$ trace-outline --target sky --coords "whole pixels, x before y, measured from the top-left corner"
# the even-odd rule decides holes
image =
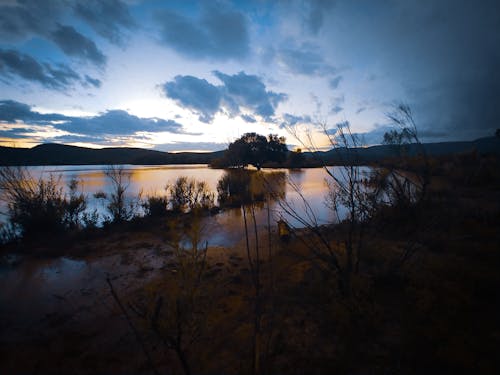
[[[289,0],[228,1],[85,0],[0,0],[0,146],[30,147],[43,143],[60,143],[91,147],[139,147],[167,151],[206,151],[221,150],[246,132],[283,135],[292,150],[309,134],[317,148],[330,147],[323,130],[347,120],[366,145],[378,144],[391,125],[387,115],[399,102],[411,106],[421,139],[425,142],[469,140],[492,135],[500,125],[500,3],[496,0]],[[295,138],[289,128],[296,129],[300,139]]]

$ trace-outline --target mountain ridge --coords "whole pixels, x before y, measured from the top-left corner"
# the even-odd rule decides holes
[[[175,153],[129,147],[115,147],[96,149],[53,143],[48,143],[35,146],[31,148],[17,148],[0,146],[0,165],[9,166],[25,165],[29,166],[44,165],[84,165],[117,164],[147,165],[176,164],[209,164],[214,160],[219,158],[224,154],[225,150],[204,153],[200,152],[183,152]],[[392,145],[374,145],[374,146],[355,148],[356,149],[336,148],[328,151],[304,152],[307,160],[320,159],[328,163],[337,164],[341,162],[349,162],[355,159],[361,162],[373,162],[399,156],[400,149]],[[410,155],[419,154],[422,145],[429,156],[439,156],[464,153],[476,151],[481,154],[493,153],[500,154],[500,137],[487,137],[471,141],[425,143],[421,145],[414,144],[404,145],[405,152]]]

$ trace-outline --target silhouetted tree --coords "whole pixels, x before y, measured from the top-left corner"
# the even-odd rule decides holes
[[[224,165],[234,167],[245,167],[249,164],[254,165],[259,171],[266,162],[276,162],[281,163],[286,160],[286,155],[288,151],[285,142],[285,138],[271,134],[267,137],[254,133],[246,133],[240,138],[230,144],[224,158]]]
[[[267,160],[265,161],[271,161],[280,163],[285,162],[288,151],[285,141],[287,140],[283,137],[279,137],[275,134],[269,134],[268,136],[266,152]]]
[[[300,168],[304,165],[305,157],[303,153],[301,148],[298,148],[294,151],[289,153],[288,158],[288,166],[292,168]]]

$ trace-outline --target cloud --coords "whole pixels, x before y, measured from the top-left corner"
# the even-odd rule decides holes
[[[338,88],[340,83],[343,79],[343,77],[342,76],[338,76],[334,78],[332,78],[329,82],[329,86],[334,90]]]
[[[0,103],[0,121],[8,122],[12,122],[16,120],[16,119],[27,118],[31,111],[29,106],[25,104],[10,100],[2,100]]]
[[[72,26],[58,25],[57,29],[51,33],[52,40],[69,56],[75,56],[80,58],[83,60],[89,60],[99,66],[104,66],[106,62],[106,58],[103,53],[99,50],[94,42],[77,31]]]
[[[321,34],[337,47],[340,53],[337,64],[345,64],[365,79],[369,91],[362,94],[367,99],[377,99],[379,103],[402,99],[410,104],[418,119],[418,125],[425,134],[432,134],[431,129],[442,128],[450,139],[471,139],[491,134],[500,122],[500,112],[497,107],[500,100],[500,49],[496,47],[499,43],[500,6],[498,1],[492,0],[477,1],[461,0],[423,1],[362,1],[362,13],[359,5],[351,1],[337,0],[338,5],[328,16],[328,22],[323,23]],[[437,132],[435,140],[440,139],[442,132]]]
[[[305,3],[309,6],[308,12],[304,12],[305,22],[310,32],[317,34],[323,25],[324,21],[324,15],[333,8],[335,4],[335,0],[311,0]]]
[[[34,130],[28,127],[24,128],[16,127],[17,128],[5,129],[0,129],[0,138],[21,139],[29,138],[30,134],[33,133]]]
[[[210,4],[206,2],[202,8],[199,18],[195,19],[188,18],[181,14],[168,10],[158,11],[155,15],[155,19],[160,28],[160,37],[163,44],[174,49],[179,53],[190,58],[207,58],[217,60],[240,59],[248,55],[249,47],[249,36],[247,20],[244,14],[226,7],[222,3]]]
[[[224,84],[217,86],[212,84],[205,80],[190,76],[176,76],[173,80],[162,85],[165,96],[173,100],[181,106],[189,109],[198,114],[200,121],[207,123],[211,121],[216,113],[225,112],[232,116],[240,115],[243,109],[251,112],[251,114],[245,113],[245,117],[257,115],[267,120],[274,115],[277,105],[287,99],[287,95],[266,90],[266,86],[259,77],[241,72],[234,75],[228,75],[218,71],[212,73]]]
[[[241,114],[240,116],[245,122],[250,123],[256,123],[256,119],[252,116],[251,115]]]
[[[286,113],[284,113],[282,117],[282,121],[279,126],[281,128],[285,128],[292,127],[298,124],[311,124],[312,122],[310,115],[298,116]]]
[[[176,76],[173,81],[164,84],[163,89],[166,96],[172,99],[181,106],[192,110],[200,116],[200,121],[208,123],[212,120],[214,115],[220,110],[222,96],[220,87],[214,86],[204,79],[200,79],[192,76]]]
[[[50,89],[61,89],[66,88],[81,80],[80,76],[74,71],[66,65],[62,64],[53,65],[46,63],[42,64],[29,55],[13,50],[8,50],[0,49],[0,74],[8,77],[14,75],[29,81],[37,82]]]
[[[385,124],[375,124],[373,129],[362,133],[353,133],[353,136],[357,138],[361,145],[368,146],[382,144],[383,139],[386,132],[393,130],[398,130],[398,128]],[[335,133],[336,129],[332,129],[331,135]]]
[[[64,123],[53,125],[59,129],[78,134],[89,135],[131,135],[137,132],[159,132],[184,133],[182,125],[172,120],[165,120],[157,118],[140,118],[122,110],[109,110],[94,117],[68,117],[68,121]]]
[[[100,88],[102,83],[99,79],[93,78],[87,75],[85,75],[85,81],[89,84],[96,88]]]
[[[274,115],[276,106],[287,99],[287,95],[282,93],[277,93],[270,91],[266,91],[266,86],[257,75],[248,75],[243,72],[233,75],[228,75],[214,70],[214,75],[224,83],[224,90],[227,101],[236,105],[238,112],[242,107],[250,110],[255,114],[267,119]]]
[[[331,107],[330,111],[332,114],[336,114],[340,113],[344,109],[343,107],[338,105],[333,105],[335,106]]]
[[[331,99],[330,109],[330,113],[335,115],[341,112],[345,108],[341,105],[345,102],[345,97],[344,95],[340,95],[342,96],[335,97]]]
[[[142,118],[132,115],[125,111],[121,110],[109,110],[95,116],[83,117],[74,117],[53,113],[47,114],[43,114],[33,110],[29,105],[10,100],[0,101],[0,123],[8,123],[21,122],[28,125],[38,125],[49,126],[54,129],[62,130],[70,133],[74,136],[98,137],[113,136],[124,136],[133,135],[139,132],[167,132],[179,134],[186,134],[183,129],[182,125],[172,120],[166,120],[158,118]]]
[[[318,54],[319,47],[309,43],[304,43],[299,47],[287,47],[280,49],[277,53],[278,62],[292,73],[310,76],[320,76],[334,74],[337,72],[336,68],[329,64],[319,52]]]
[[[42,140],[47,143],[85,143],[104,144],[108,143],[106,140],[99,136],[90,136],[71,134],[66,134],[64,135],[56,136]]]
[[[474,77],[467,77],[451,82],[440,80],[434,85],[417,90],[409,90],[409,102],[415,115],[415,119],[420,135],[427,137],[426,141],[445,139],[438,133],[435,139],[429,138],[437,129],[446,133],[448,139],[459,140],[470,140],[493,135],[500,123],[500,114],[498,110],[498,103],[500,103],[500,77],[497,66],[492,63],[483,67],[484,71]],[[500,58],[496,63],[500,64]]]
[[[0,100],[0,123],[3,122],[11,123],[19,120],[27,124],[41,123],[44,124],[49,123],[51,120],[56,121],[64,120],[66,116],[53,114],[51,115],[42,114],[38,112],[32,111],[30,106],[26,104],[11,100]]]
[[[71,26],[65,26],[58,23],[64,18],[71,2],[63,0],[49,0],[45,1],[33,0],[23,0],[0,6],[0,36],[1,40],[11,42],[17,42],[29,39],[34,36],[42,37],[55,43],[66,55],[83,59],[88,60],[99,66],[103,66],[106,62],[106,58],[93,41],[76,30]],[[116,16],[110,18],[105,12],[102,15],[102,22],[112,26]],[[93,3],[84,2],[90,8]]]
[[[42,1],[36,0],[23,0],[0,6],[0,40],[11,42],[26,38],[33,34],[47,35],[53,27],[55,18],[59,18],[62,9],[63,1],[53,0]]]
[[[125,36],[122,29],[130,30],[136,27],[136,24],[132,17],[126,4],[119,0],[88,0],[84,2],[77,2],[74,7],[75,14],[82,18],[86,23],[92,27],[95,32],[112,43],[122,46],[125,44]]]

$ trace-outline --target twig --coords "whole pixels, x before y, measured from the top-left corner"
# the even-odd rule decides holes
[[[110,292],[126,319],[129,326],[133,332],[143,351],[152,370],[154,374],[159,375],[159,373],[156,368],[148,350],[147,349],[144,341],[142,337],[137,329],[133,323],[127,311],[121,301],[114,288],[109,276],[105,278],[110,290]]]

